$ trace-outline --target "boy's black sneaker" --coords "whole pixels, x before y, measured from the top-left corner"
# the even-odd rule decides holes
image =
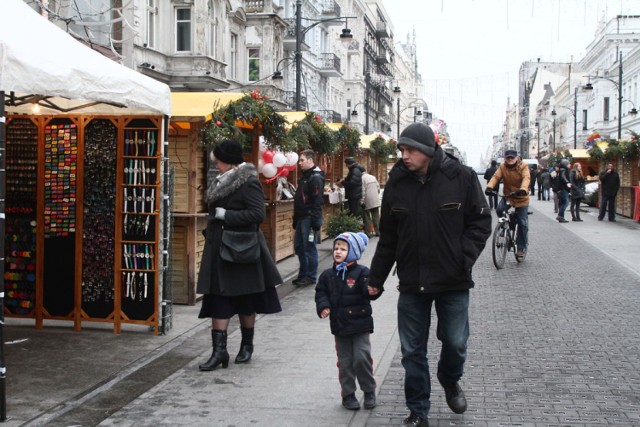
[[[371,391],[373,392],[365,392],[364,395],[364,408],[367,409],[373,409],[376,405],[376,399],[375,392]]]
[[[360,405],[354,394],[350,394],[342,398],[342,404],[346,409],[353,410],[358,410],[360,409]]]
[[[407,425],[415,427],[428,427],[429,425],[428,420],[415,414],[412,412],[408,417],[403,420],[403,425]]]

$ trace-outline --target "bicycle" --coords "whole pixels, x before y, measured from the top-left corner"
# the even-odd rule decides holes
[[[515,210],[512,210],[512,206],[509,202],[509,197],[518,195],[517,191],[509,194],[504,197],[506,208],[503,213],[502,216],[498,217],[498,222],[493,232],[492,255],[494,265],[498,269],[503,269],[507,252],[512,251],[518,263],[523,262],[527,252],[522,256],[517,255],[516,239],[518,228]]]

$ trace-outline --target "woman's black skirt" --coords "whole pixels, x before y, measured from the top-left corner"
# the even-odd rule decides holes
[[[276,287],[267,287],[264,292],[237,296],[225,296],[206,294],[203,297],[201,310],[198,317],[203,318],[228,319],[237,314],[250,315],[254,313],[265,314],[270,314],[282,311]]]

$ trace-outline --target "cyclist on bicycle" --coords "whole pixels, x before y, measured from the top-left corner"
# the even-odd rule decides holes
[[[528,242],[528,214],[529,198],[528,191],[530,184],[530,174],[528,164],[519,158],[516,150],[505,150],[505,162],[501,164],[487,185],[485,193],[489,195],[502,179],[503,184],[503,195],[509,198],[509,202],[515,209],[518,228],[516,239],[517,250],[516,257],[524,257],[526,253]],[[499,217],[507,210],[505,198],[502,198],[498,205],[496,212]],[[512,193],[517,193],[510,197],[508,196]]]

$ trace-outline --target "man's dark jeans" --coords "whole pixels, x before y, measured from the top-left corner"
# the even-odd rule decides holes
[[[521,207],[515,208],[516,220],[518,227],[516,238],[516,244],[517,248],[526,251],[528,246],[528,206]],[[496,210],[497,215],[500,217],[506,209],[506,202],[505,198],[502,198]]]
[[[603,194],[601,200],[598,218],[600,220],[604,219],[605,214],[608,210],[608,218],[610,221],[615,220],[615,196],[607,196]]]
[[[431,385],[427,353],[428,340],[431,321],[431,309],[435,302],[437,320],[436,336],[441,341],[442,347],[438,367],[437,378],[442,383],[455,383],[461,379],[467,354],[467,342],[469,335],[468,310],[469,301],[469,290],[428,294],[418,293],[400,293],[397,306],[398,316],[398,329],[402,354],[402,364],[405,370],[405,378],[404,385],[406,404],[411,412],[426,419],[430,409],[430,399]]]
[[[319,238],[319,231],[314,233],[314,237],[312,242],[309,242],[309,238],[311,231],[311,218],[305,218],[298,221],[297,224],[294,237],[294,250],[299,259],[300,268],[297,279],[308,278],[316,281],[317,277],[318,259],[318,253],[316,244]]]

